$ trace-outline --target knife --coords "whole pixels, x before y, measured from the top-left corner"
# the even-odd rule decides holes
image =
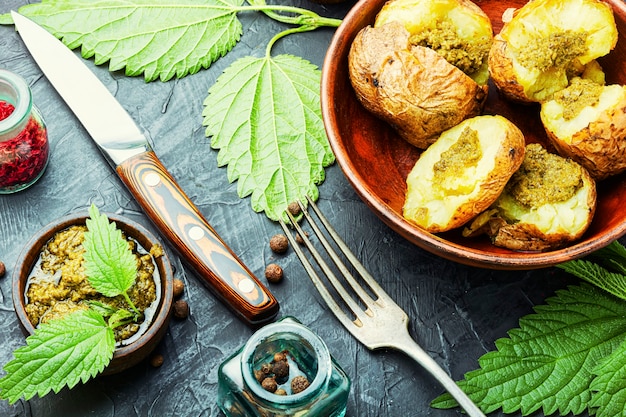
[[[270,321],[277,315],[279,308],[277,300],[225,243],[182,190],[155,154],[145,136],[127,112],[80,58],[59,40],[36,23],[13,10],[11,15],[20,36],[39,67],[86,129],[117,174],[150,219],[210,290],[238,315],[250,324],[255,325]]]

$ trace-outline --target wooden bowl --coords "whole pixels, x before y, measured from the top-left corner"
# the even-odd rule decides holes
[[[166,253],[154,259],[159,273],[161,286],[160,303],[148,328],[138,339],[124,346],[117,347],[111,361],[101,374],[105,375],[118,373],[135,365],[147,357],[154,349],[167,331],[172,312],[173,298],[173,271]],[[18,258],[17,264],[12,277],[12,297],[15,310],[25,335],[31,335],[34,331],[34,327],[25,312],[25,296],[27,281],[43,247],[57,232],[74,225],[84,225],[88,216],[83,214],[66,216],[46,226],[31,238]],[[151,247],[159,242],[154,235],[141,225],[125,217],[107,213],[110,221],[114,221],[119,229],[134,239],[145,249],[149,251]]]
[[[486,238],[463,238],[460,229],[435,235],[427,232],[404,219],[402,213],[406,189],[406,178],[420,154],[419,150],[402,140],[388,124],[376,118],[362,107],[356,97],[348,77],[348,54],[351,43],[360,29],[373,23],[377,14],[386,0],[361,0],[349,11],[331,41],[322,67],[321,96],[322,112],[326,131],[339,165],[359,196],[387,225],[412,243],[444,258],[468,265],[494,269],[529,269],[546,267],[585,256],[626,234],[626,208],[622,202],[626,200],[626,175],[622,174],[599,183],[597,208],[592,224],[582,239],[567,247],[549,252],[518,252],[496,247]],[[533,142],[547,143],[547,137],[539,116],[539,107],[511,103],[498,96],[495,86],[491,84],[484,114],[502,114],[522,129],[528,143]],[[607,84],[626,84],[626,6],[623,0],[606,0],[613,8],[618,30],[620,34],[616,48],[608,55],[599,60],[606,74]],[[501,17],[507,8],[518,8],[526,4],[526,0],[475,0],[491,19],[494,31],[498,33],[503,25]]]

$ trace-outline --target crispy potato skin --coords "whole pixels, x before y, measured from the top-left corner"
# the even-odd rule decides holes
[[[543,233],[537,226],[527,223],[521,223],[512,225],[507,224],[499,228],[497,233],[492,239],[494,245],[507,248],[512,250],[537,252],[544,251],[561,247],[575,240],[571,235],[563,233],[547,234]]]
[[[424,149],[434,142],[440,133],[458,124],[463,120],[480,114],[487,96],[487,86],[480,86],[470,78],[435,52],[427,48],[411,46],[409,42],[409,32],[399,23],[393,22],[377,28],[367,27],[360,31],[353,42],[349,54],[349,73],[351,82],[359,100],[366,109],[394,127],[402,138],[416,147]]]
[[[524,86],[520,84],[516,76],[513,65],[513,61],[507,54],[508,43],[499,35],[495,35],[493,43],[489,55],[488,62],[491,79],[498,90],[506,97],[510,100],[518,102],[527,103],[535,101],[530,99],[525,92]]]
[[[542,108],[541,118],[547,133],[548,138],[559,154],[571,158],[586,168],[594,179],[601,180],[620,173],[626,171],[626,87],[622,86],[621,98],[613,105],[599,114],[582,128],[569,137],[559,133],[554,125],[563,122],[559,120],[553,120],[544,112],[545,104]]]
[[[431,233],[442,232],[460,227],[485,210],[498,198],[512,174],[518,169],[524,159],[525,141],[523,134],[516,126],[502,116],[479,116],[466,120],[441,135],[436,142],[421,155],[407,179],[407,193],[403,213],[406,218]],[[463,174],[457,177],[457,173],[453,172],[447,175],[448,179],[444,181],[437,180],[434,176],[434,164],[440,160],[441,154],[452,147],[459,139],[461,133],[466,127],[470,127],[478,133],[482,156],[474,165],[466,168]]]

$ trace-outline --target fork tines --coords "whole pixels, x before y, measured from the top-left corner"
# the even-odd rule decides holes
[[[381,305],[391,302],[382,289],[344,242],[311,198],[307,196],[308,205],[312,208],[320,222],[343,256],[352,266],[369,288],[369,293],[362,287],[346,265],[306,208],[300,201],[297,202],[303,214],[317,238],[332,260],[337,270],[365,306],[370,306],[375,303]],[[292,225],[303,240],[304,244],[336,292],[340,300],[344,302],[355,318],[352,322],[337,301],[324,284],[324,282],[293,237],[287,225],[281,219],[280,223],[296,253],[319,293],[332,311],[345,324],[350,321],[360,327],[365,314],[371,317],[372,313],[369,308],[362,308],[341,282],[335,272],[316,248],[288,209],[286,213]]]

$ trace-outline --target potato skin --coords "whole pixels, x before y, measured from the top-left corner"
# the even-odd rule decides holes
[[[518,251],[526,251],[539,252],[559,248],[579,238],[582,234],[574,236],[564,233],[559,233],[545,234],[535,225],[527,223],[521,223],[517,224],[507,224],[499,228],[497,233],[492,239],[494,245]]]
[[[489,55],[488,62],[491,79],[496,87],[507,99],[518,102],[527,103],[534,102],[526,94],[524,86],[520,84],[516,75],[512,59],[507,53],[508,43],[499,35],[495,35]]]
[[[435,233],[442,232],[460,227],[485,210],[498,198],[510,177],[522,163],[524,157],[525,141],[523,134],[516,126],[502,116],[478,116],[466,120],[443,133],[431,147],[424,151],[407,177],[407,191],[403,212],[403,216],[428,232]],[[434,175],[434,166],[441,160],[442,154],[458,142],[461,134],[468,127],[476,131],[478,135],[482,155],[478,161],[463,168],[462,174],[452,171],[445,173],[446,178],[443,182]]]
[[[380,27],[366,27],[359,32],[352,44],[349,54],[349,73],[351,82],[359,100],[367,110],[391,125],[404,140],[419,148],[424,149],[434,142],[440,133],[458,124],[463,120],[480,114],[487,97],[487,86],[480,86],[460,70],[447,62],[444,58],[428,48],[411,46],[409,42],[409,33],[400,23],[392,22]]]
[[[559,154],[571,158],[586,168],[594,179],[601,180],[620,173],[626,171],[626,86],[604,86],[605,91],[611,89],[616,92],[616,97],[609,107],[586,119],[584,114],[577,116],[583,119],[584,126],[571,135],[561,131],[561,124],[566,123],[563,119],[548,113],[548,109],[554,108],[555,102],[547,102],[543,104],[540,115],[550,141]]]

